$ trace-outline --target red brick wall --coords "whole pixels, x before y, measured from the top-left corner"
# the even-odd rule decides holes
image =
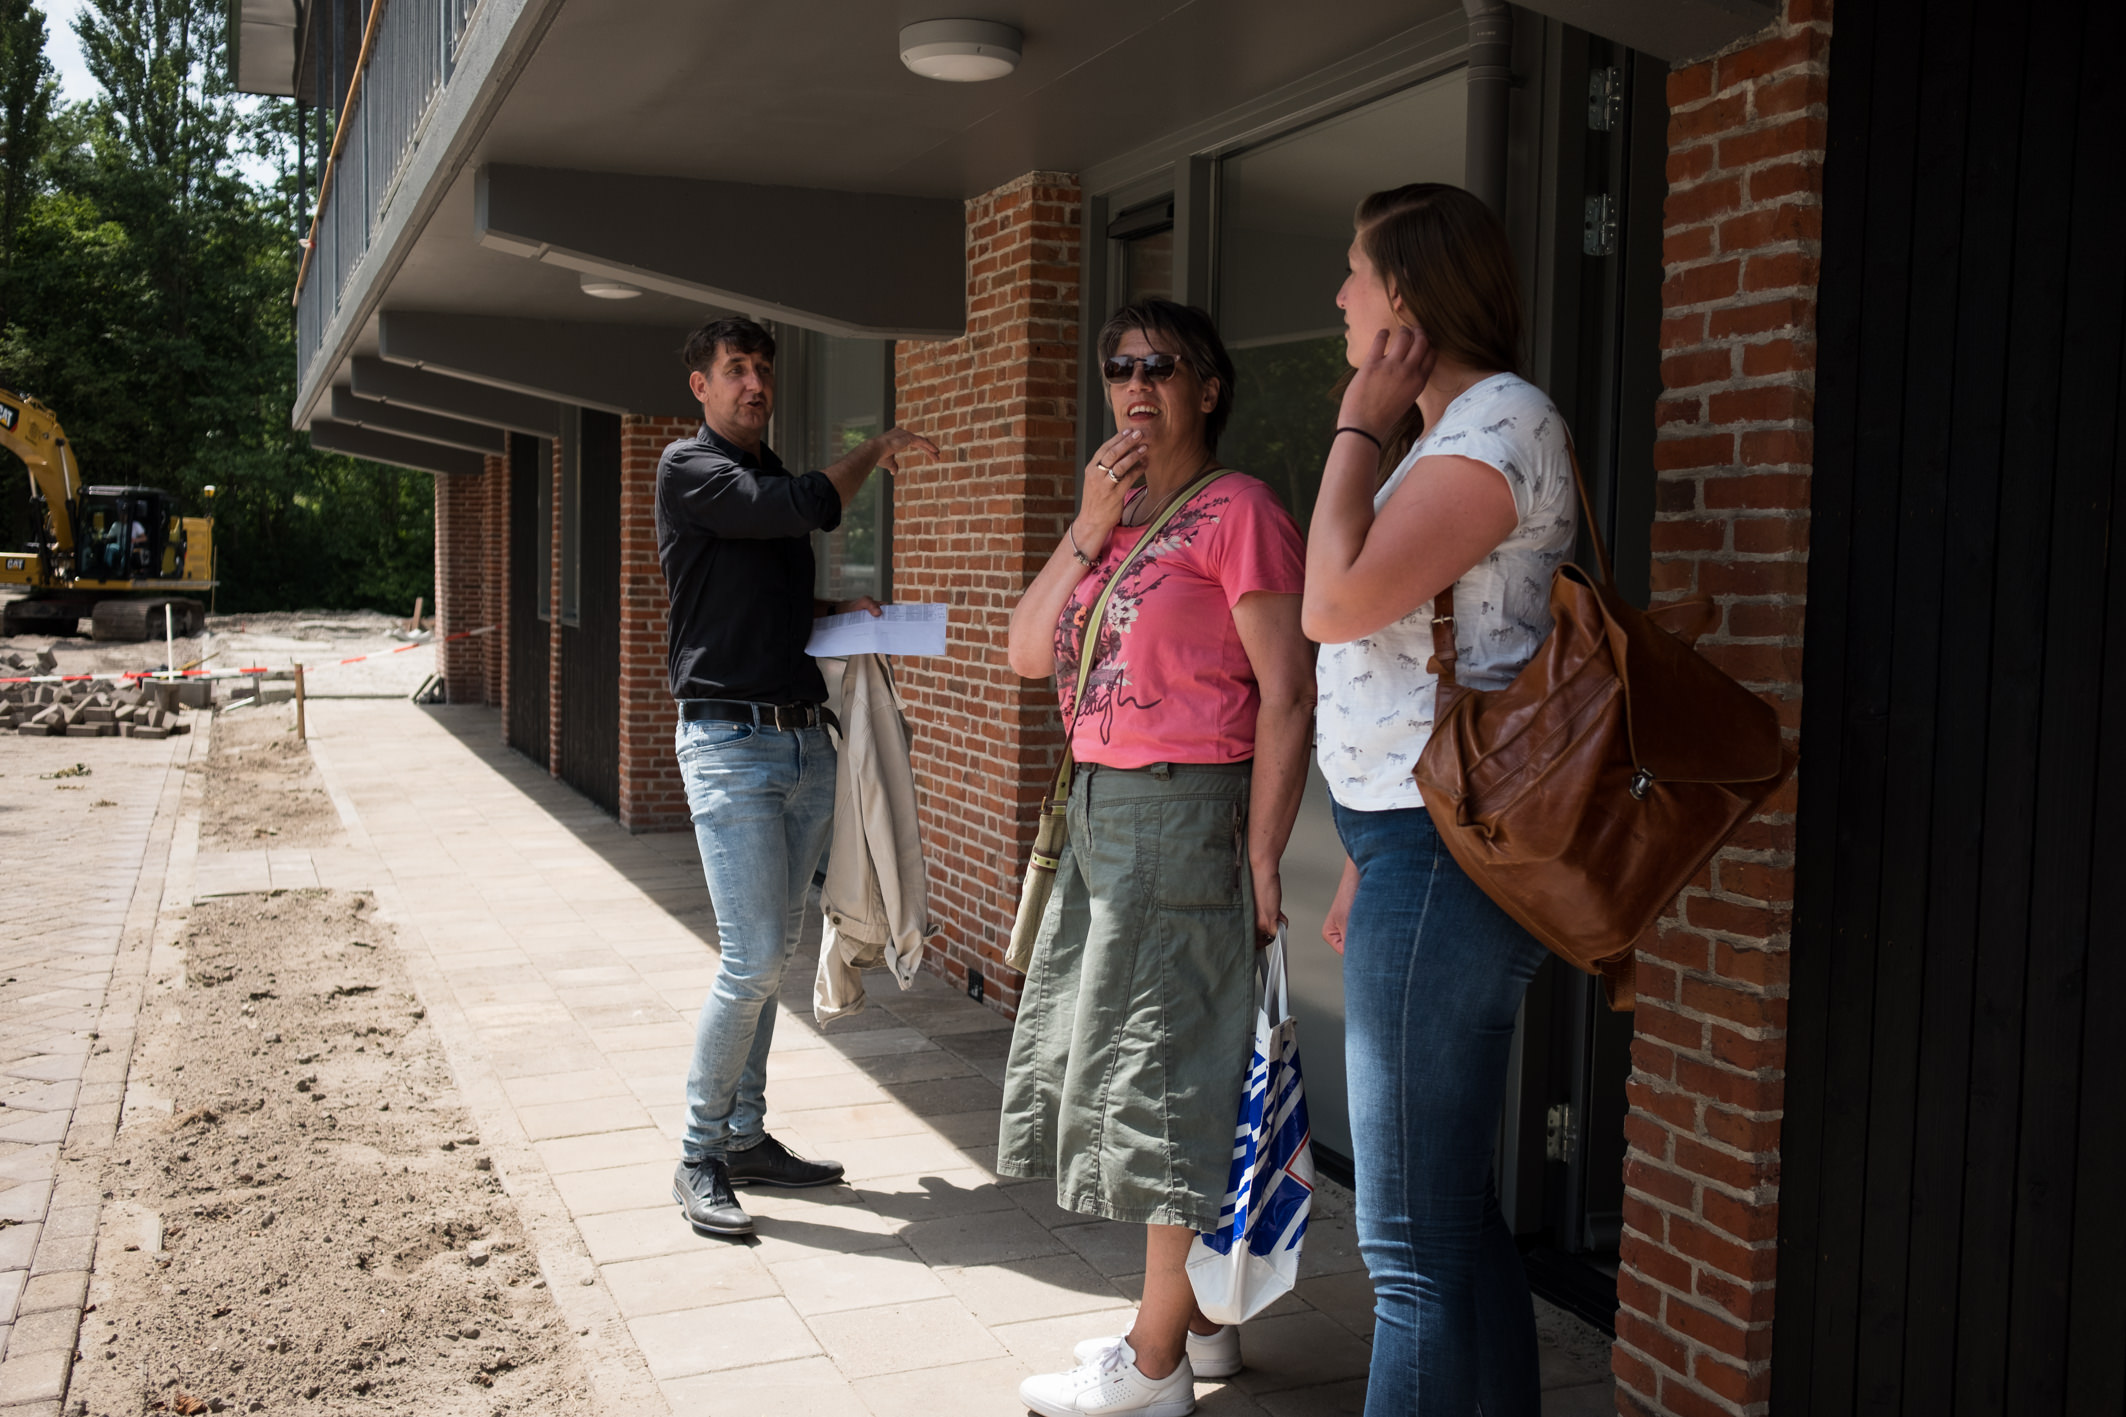
[[[1814,342],[1830,21],[1829,0],[1790,0],[1781,22],[1716,57],[1671,72],[1662,372],[1652,576],[1656,599],[1709,594],[1723,610],[1718,627],[1700,646],[1710,658],[1777,705],[1791,741],[1798,731],[1812,439]],[[1769,1397],[1796,791],[1790,783],[1687,890],[1640,955],[1615,1370],[1620,1410],[1693,1416],[1762,1413]]]
[[[1015,1010],[1021,977],[1001,965],[1040,797],[1053,775],[1062,740],[1052,687],[1019,679],[1006,663],[1006,629],[1011,608],[1053,547],[1074,507],[1079,195],[1075,177],[1035,172],[968,202],[968,333],[950,342],[902,342],[895,353],[897,422],[934,438],[945,451],[941,460],[911,460],[895,481],[893,586],[896,599],[950,604],[949,658],[906,660],[899,668],[909,705],[932,913],[943,934],[931,967],[963,986],[970,966],[984,974],[986,1001],[1008,1013]]]
[[[619,821],[634,832],[683,830],[691,820],[672,747],[676,718],[667,669],[668,593],[658,554],[654,514],[655,474],[662,451],[671,442],[694,433],[692,420],[629,415],[623,421],[621,471]]]
[[[493,632],[461,639],[448,638],[498,623],[505,582],[501,562],[506,539],[495,532],[492,511],[498,486],[506,497],[506,461],[490,456],[478,477],[435,474],[435,529],[437,665],[451,703],[491,703],[499,701],[500,635]]]

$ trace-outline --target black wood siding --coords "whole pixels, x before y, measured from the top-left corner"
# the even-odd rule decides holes
[[[1772,1407],[1777,1414],[2117,1414],[2126,1409],[2126,938],[2098,883],[2122,848],[2119,805],[2126,796],[2126,575],[2120,415],[2126,319],[2126,175],[2117,65],[2126,47],[2126,10],[2109,3],[1840,0],[1832,56],[1798,868]]]
[[[587,409],[581,412],[580,461],[578,496],[580,582],[577,623],[561,628],[561,777],[608,811],[618,812],[619,610],[621,424],[618,416]]]
[[[538,563],[542,539],[538,523],[540,480],[553,478],[551,441],[513,433],[509,440],[509,700],[507,734],[509,744],[541,764],[549,762],[550,624],[537,597],[541,580]]]

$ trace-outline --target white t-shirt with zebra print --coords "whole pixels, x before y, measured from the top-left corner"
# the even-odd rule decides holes
[[[1548,395],[1514,374],[1499,374],[1473,385],[1454,400],[1387,479],[1374,499],[1377,515],[1420,458],[1437,455],[1468,457],[1497,469],[1509,484],[1520,519],[1510,535],[1457,582],[1454,591],[1459,683],[1482,691],[1503,688],[1525,667],[1553,626],[1547,605],[1553,572],[1573,551],[1578,510],[1565,426]],[[1406,617],[1354,642],[1322,646],[1317,661],[1318,698],[1316,744],[1318,763],[1336,801],[1348,809],[1374,811],[1424,805],[1411,771],[1432,730],[1436,677],[1426,667],[1433,650],[1429,600]]]

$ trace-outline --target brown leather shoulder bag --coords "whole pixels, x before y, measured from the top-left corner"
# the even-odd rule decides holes
[[[1772,707],[1703,658],[1691,646],[1718,617],[1710,599],[1691,599],[1640,611],[1618,593],[1577,460],[1567,449],[1601,573],[1599,584],[1570,563],[1555,572],[1549,600],[1555,628],[1511,685],[1491,693],[1457,684],[1452,585],[1434,601],[1433,632],[1438,683],[1433,732],[1413,772],[1434,823],[1455,860],[1488,895],[1548,948],[1578,969],[1603,976],[1613,1008],[1631,1008],[1632,946],[1723,843],[1783,782],[1794,766]]]

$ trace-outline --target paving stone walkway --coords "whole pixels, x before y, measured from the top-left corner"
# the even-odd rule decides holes
[[[94,1251],[99,1201],[94,1169],[118,1122],[141,980],[159,907],[193,736],[165,740],[28,738],[0,735],[0,852],[6,889],[0,892],[0,1356],[0,1413],[58,1413],[73,1357]],[[60,776],[78,763],[89,773]]]
[[[843,1160],[853,1184],[813,1193],[748,1193],[760,1229],[750,1244],[699,1238],[680,1219],[669,1197],[695,1009],[713,974],[713,925],[691,835],[630,837],[586,800],[498,743],[492,710],[349,701],[311,705],[312,749],[349,832],[344,848],[201,853],[193,889],[201,895],[295,884],[376,890],[505,1184],[517,1202],[557,1301],[582,1331],[598,1397],[615,1410],[713,1416],[784,1411],[815,1417],[1024,1413],[1013,1394],[1022,1375],[1063,1366],[1074,1341],[1124,1326],[1142,1277],[1141,1231],[1057,1210],[1049,1185],[1000,1182],[991,1169],[1009,1022],[926,975],[906,994],[878,975],[870,1011],[821,1029],[810,1018],[812,955],[792,961],[770,1065],[770,1128],[800,1151]],[[1305,1417],[1360,1410],[1372,1306],[1344,1196],[1324,1186],[1299,1291],[1244,1331],[1248,1369],[1232,1382],[1198,1384],[1205,1413]],[[1609,1412],[1606,1356],[1586,1330],[1546,1323],[1546,1412]]]

